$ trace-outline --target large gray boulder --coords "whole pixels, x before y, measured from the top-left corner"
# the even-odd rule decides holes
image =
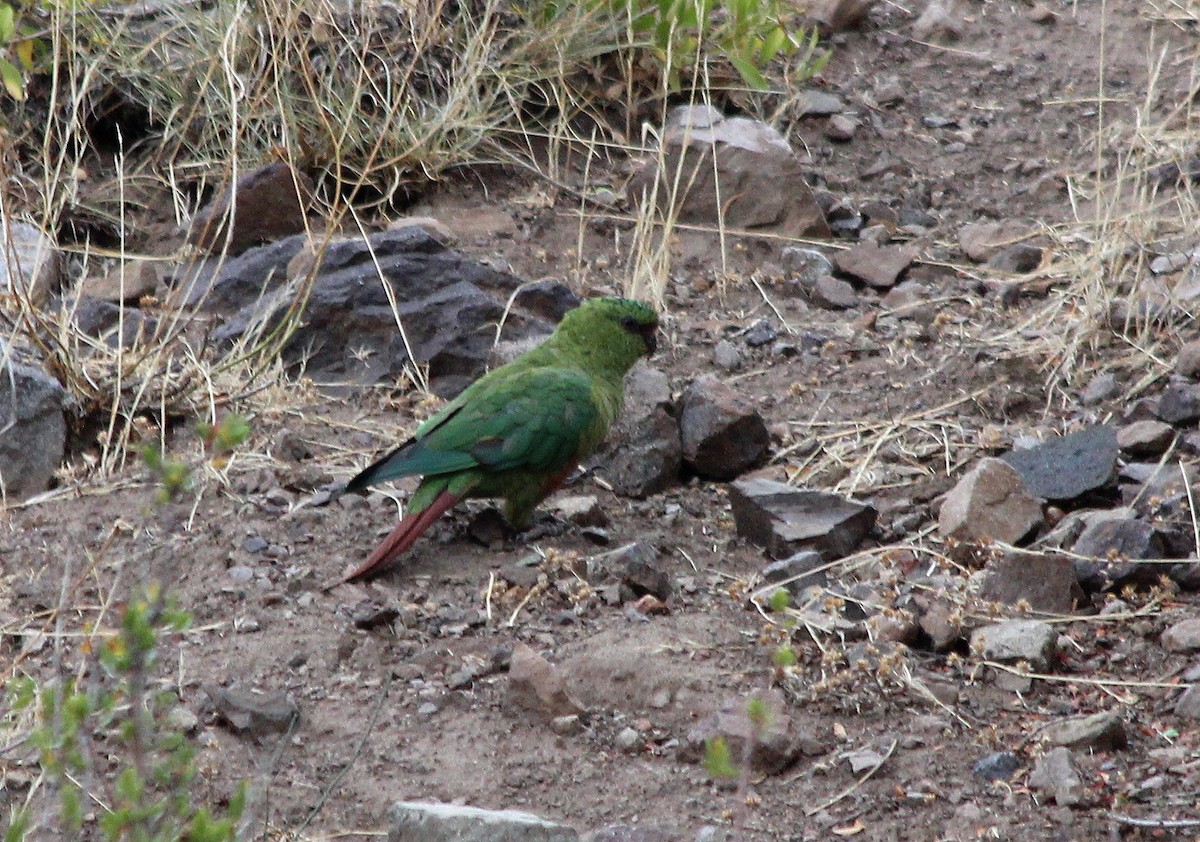
[[[224,264],[215,277],[201,268],[189,268],[178,285],[177,301],[201,305],[221,322],[214,332],[215,339],[231,344],[261,326],[273,329],[299,303],[304,311],[282,350],[284,361],[320,381],[367,384],[395,381],[413,362],[427,372],[431,390],[444,397],[453,396],[484,372],[503,317],[503,340],[547,336],[554,322],[544,314],[561,317],[560,304],[574,299],[570,291],[540,289],[540,295],[518,295],[507,312],[505,303],[522,282],[517,276],[486,265],[448,247],[421,228],[415,226],[337,241],[318,253],[306,234],[249,250]]]

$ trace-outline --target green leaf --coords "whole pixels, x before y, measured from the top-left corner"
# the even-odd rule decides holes
[[[784,588],[777,588],[771,595],[769,602],[769,607],[772,612],[781,612],[790,607],[790,593]]]
[[[7,45],[15,33],[15,12],[11,5],[4,3],[0,3],[0,45]]]
[[[732,755],[726,740],[722,737],[718,736],[707,741],[703,763],[704,767],[713,778],[722,778],[729,779],[739,777],[739,773],[732,761]]]
[[[16,811],[12,816],[7,830],[4,837],[4,842],[24,842],[30,823],[30,818],[28,812],[23,808]]]
[[[25,97],[23,74],[10,60],[0,56],[0,80],[11,97],[17,101],[23,101]]]
[[[756,695],[748,699],[746,712],[748,718],[755,727],[757,733],[761,733],[769,723],[771,715],[766,703],[761,697]]]
[[[784,645],[778,648],[773,655],[772,660],[776,667],[785,668],[789,668],[794,666],[798,663],[798,659],[792,647]]]
[[[788,41],[787,33],[780,27],[777,27],[771,31],[763,41],[760,50],[760,60],[763,65],[768,63],[778,55]]]
[[[768,82],[756,66],[751,62],[736,54],[728,53],[726,57],[749,87],[760,91],[769,89]]]

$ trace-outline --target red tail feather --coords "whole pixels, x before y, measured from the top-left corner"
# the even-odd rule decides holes
[[[355,568],[330,587],[335,587],[346,582],[365,578],[379,572],[392,564],[396,559],[410,548],[416,541],[440,516],[462,498],[443,490],[428,507],[421,511],[406,515],[362,564]]]

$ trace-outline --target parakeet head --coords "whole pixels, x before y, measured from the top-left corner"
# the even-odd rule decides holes
[[[650,306],[635,300],[617,297],[603,297],[586,301],[565,315],[555,334],[558,341],[582,353],[590,361],[608,368],[626,371],[642,356],[654,353],[659,322],[657,314]]]

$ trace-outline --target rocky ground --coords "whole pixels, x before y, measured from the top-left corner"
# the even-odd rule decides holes
[[[183,703],[175,721],[199,743],[196,794],[220,804],[246,778],[259,839],[382,838],[396,801],[428,801],[531,812],[602,840],[1197,838],[1200,605],[1190,485],[1199,446],[1200,368],[1189,308],[1194,243],[1184,236],[1143,244],[1145,286],[1108,290],[1102,330],[1080,316],[1097,305],[1074,276],[1072,224],[1098,214],[1087,176],[1115,168],[1138,109],[1186,133],[1195,29],[1178,8],[1119,0],[1112,3],[930,3],[924,14],[888,3],[832,37],[836,56],[809,95],[781,112],[811,198],[784,161],[750,157],[737,229],[775,200],[796,213],[722,244],[702,223],[676,229],[659,354],[631,375],[629,418],[608,450],[549,502],[540,536],[515,544],[482,503],[464,507],[432,530],[401,566],[371,584],[322,589],[393,526],[405,491],[325,501],[327,488],[403,437],[437,405],[399,371],[391,308],[358,286],[353,268],[380,262],[437,291],[398,302],[436,394],[452,394],[492,351],[495,323],[521,281],[542,281],[513,299],[504,339],[538,337],[575,297],[624,288],[631,227],[532,176],[494,170],[443,183],[410,212],[435,221],[374,234],[375,253],[350,243],[313,289],[314,317],[283,354],[303,374],[236,400],[253,433],[227,466],[203,468],[199,494],[160,506],[145,471],[132,462],[110,482],[73,482],[98,451],[76,453],[55,494],[7,507],[0,542],[0,651],[16,673],[48,681],[138,580],[168,582],[194,624],[169,646],[164,683]],[[266,320],[252,278],[303,276],[304,236],[249,250],[217,272],[211,307],[231,341]],[[0,803],[22,804],[38,776],[33,753],[0,744]],[[146,287],[169,305],[212,281],[214,275],[186,266]],[[99,275],[91,282],[93,330],[126,330],[131,319],[163,318],[148,306],[116,324]],[[738,777],[715,780],[702,762],[711,737],[725,736]],[[1129,336],[1128,314],[1153,314],[1159,327]],[[596,182],[620,183],[637,167],[617,160]],[[826,225],[834,238],[811,243],[781,236]],[[180,429],[170,449],[198,461],[195,441]],[[1188,189],[1176,171],[1162,176],[1163,194]],[[1147,55],[1166,54],[1150,95]],[[510,838],[575,838],[527,828]]]

